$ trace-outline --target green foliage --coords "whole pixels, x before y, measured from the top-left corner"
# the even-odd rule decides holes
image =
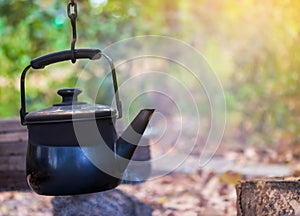
[[[186,41],[201,51],[218,75],[224,87],[230,116],[228,123],[230,127],[235,129],[233,133],[243,133],[245,138],[242,142],[259,143],[299,143],[300,125],[300,102],[299,98],[300,88],[300,14],[298,10],[300,6],[300,2],[291,0],[282,1],[234,0],[216,0],[212,1],[196,0],[136,1],[130,0],[116,1],[108,0],[99,5],[92,1],[82,0],[77,2],[79,6],[78,27],[78,47],[103,47],[113,42],[136,35],[155,34],[171,36]],[[19,77],[22,69],[29,63],[32,58],[52,52],[69,48],[71,37],[70,23],[66,13],[66,6],[68,1],[50,0],[15,0],[11,1],[0,1],[0,57],[1,61],[0,90],[0,118],[18,115],[19,103]],[[49,93],[49,89],[56,89],[61,85],[75,84],[76,76],[72,73],[62,79],[58,80],[56,75],[47,76],[50,69],[46,69],[41,75],[31,74],[33,81],[27,87],[29,96],[28,101],[35,104],[33,108],[41,107],[54,101],[53,92]],[[68,70],[65,64],[56,70]],[[47,78],[43,84],[35,85],[35,82],[41,82]],[[80,69],[81,65],[76,63],[75,68]]]

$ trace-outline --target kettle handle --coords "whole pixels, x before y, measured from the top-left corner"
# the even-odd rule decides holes
[[[21,103],[20,116],[22,125],[25,125],[25,117],[28,113],[26,111],[25,87],[25,79],[27,71],[32,67],[34,69],[42,69],[46,66],[55,63],[70,60],[72,59],[72,55],[71,50],[66,50],[48,54],[34,59],[31,62],[23,71],[21,75],[20,84]],[[110,66],[111,70],[114,89],[116,104],[118,112],[118,118],[122,118],[122,105],[119,96],[117,80],[116,74],[115,67],[111,58],[107,55],[103,53],[98,49],[75,49],[75,59],[88,59],[93,60],[100,59],[102,55],[108,62]]]
[[[65,51],[61,51],[49,54],[36,58],[31,61],[31,65],[33,69],[41,69],[48,65],[59,62],[64,61],[71,60],[72,51],[70,50],[63,50]],[[100,59],[101,57],[101,50],[97,49],[77,49],[74,51],[75,57],[75,59],[85,59],[87,58],[91,60]]]

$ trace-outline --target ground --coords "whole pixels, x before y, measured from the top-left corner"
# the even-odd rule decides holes
[[[188,173],[179,171],[174,172],[159,178],[147,181],[141,184],[132,185],[124,184],[117,188],[152,206],[154,216],[163,215],[169,216],[184,215],[192,216],[195,215],[236,215],[236,196],[235,185],[239,180],[252,177],[248,175],[247,162],[250,161],[263,166],[269,166],[275,169],[274,164],[280,162],[285,163],[285,167],[292,167],[290,175],[299,173],[297,164],[289,153],[276,152],[271,149],[265,149],[249,147],[242,149],[238,148],[232,149],[222,149],[218,151],[217,155],[229,161],[231,160],[245,168],[245,172],[242,170],[237,171],[228,169],[227,171],[220,169],[198,169]],[[0,215],[24,216],[35,215],[44,215],[42,216],[52,215],[52,205],[51,203],[52,197],[46,196],[40,196],[30,192],[4,192],[0,193]]]

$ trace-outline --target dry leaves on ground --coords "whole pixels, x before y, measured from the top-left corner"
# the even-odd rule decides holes
[[[153,208],[153,216],[169,216],[186,215],[190,216],[197,215],[236,215],[236,197],[235,184],[244,177],[241,174],[230,171],[220,174],[210,171],[199,170],[192,173],[173,173],[165,176],[150,180],[138,185],[120,185],[118,188],[144,202],[150,204]],[[52,210],[51,197],[46,197],[37,195],[31,192],[2,192],[0,195],[0,215],[16,216],[20,215],[24,216],[39,215],[52,215]],[[242,164],[248,161],[258,161],[262,163],[272,163],[277,153],[271,150],[266,150],[262,151],[254,148],[246,148],[242,151],[234,150],[219,152],[222,156],[236,161]]]
[[[137,185],[121,185],[118,188],[144,202],[150,204],[153,208],[153,216],[162,216],[166,215],[170,216],[185,215],[191,216],[196,215],[236,215],[235,201],[236,197],[234,186],[235,182],[240,178],[239,174],[229,172],[219,175],[212,172],[204,172],[199,171],[189,174],[175,173]],[[14,216],[23,215],[21,216],[42,215],[52,215],[52,208],[51,201],[52,197],[39,196],[31,192],[4,192],[0,194],[1,207],[0,205],[0,215]]]
[[[228,172],[221,175],[211,172],[198,171],[194,173],[188,174],[176,173],[152,180],[150,180],[140,185],[121,185],[119,188],[130,194],[134,194],[139,199],[153,206],[154,210],[153,215],[166,215],[170,216],[183,215],[236,215],[236,205],[235,203],[236,197],[234,185],[242,177],[238,173]]]

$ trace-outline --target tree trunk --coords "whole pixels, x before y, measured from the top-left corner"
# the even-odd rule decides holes
[[[236,188],[237,196],[237,216],[262,216],[266,215],[279,216],[288,216],[292,215],[299,216],[300,214],[300,178],[266,178],[249,180],[241,181],[237,184]]]

